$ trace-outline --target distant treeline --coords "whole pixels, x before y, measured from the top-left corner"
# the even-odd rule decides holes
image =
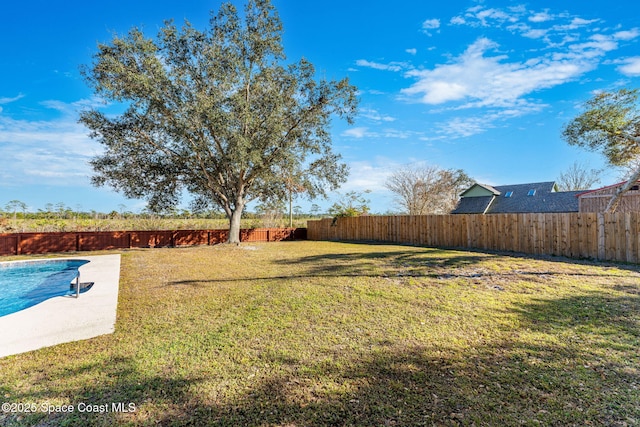
[[[224,213],[214,210],[195,212],[185,209],[178,209],[167,212],[156,212],[144,211],[137,213],[126,210],[124,206],[120,209],[105,213],[92,210],[73,209],[62,203],[45,205],[44,209],[33,211],[28,210],[27,205],[19,201],[11,201],[0,208],[0,233],[31,232],[103,231],[130,230],[205,229],[226,229],[230,225]],[[259,205],[255,212],[245,212],[242,221],[243,228],[301,227],[306,227],[306,221],[321,216],[302,213],[299,207],[294,208],[291,217],[281,206],[265,208]]]
[[[182,208],[161,212],[153,212],[145,209],[140,212],[134,212],[127,210],[125,206],[121,206],[120,209],[107,212],[101,212],[94,210],[87,211],[79,207],[74,208],[67,206],[63,203],[51,204],[46,204],[44,209],[31,210],[21,201],[14,200],[0,206],[0,217],[19,219],[92,219],[96,220],[101,219],[216,219],[227,220],[225,212],[213,210],[206,210],[197,212]],[[266,215],[289,215],[284,206],[276,206],[271,204],[267,205],[257,205],[254,212],[247,211],[242,215],[246,219],[261,219]],[[312,213],[304,213],[299,206],[293,206],[292,218],[313,218],[322,216],[319,212],[319,208],[312,208]]]

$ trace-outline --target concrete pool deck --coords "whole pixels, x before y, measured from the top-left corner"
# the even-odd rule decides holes
[[[58,344],[86,339],[114,332],[115,328],[120,272],[120,255],[82,256],[49,259],[70,259],[91,261],[79,268],[81,282],[94,282],[92,288],[80,294],[79,299],[72,296],[55,297],[21,311],[0,317],[0,357],[26,352]]]

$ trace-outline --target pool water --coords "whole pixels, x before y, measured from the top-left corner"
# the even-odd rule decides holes
[[[0,317],[28,308],[53,297],[75,294],[75,289],[70,287],[70,283],[77,277],[79,267],[89,262],[85,260],[48,260],[42,261],[0,262]]]

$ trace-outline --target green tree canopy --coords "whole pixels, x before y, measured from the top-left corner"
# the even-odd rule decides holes
[[[366,189],[364,192],[352,191],[348,192],[340,197],[341,198],[328,209],[328,213],[334,217],[334,224],[335,222],[335,218],[342,217],[355,217],[369,214],[370,208],[370,200],[364,196],[372,191]]]
[[[613,92],[602,92],[596,95],[586,103],[585,111],[568,123],[563,130],[563,138],[570,144],[586,148],[593,151],[600,151],[612,166],[624,166],[630,164],[640,156],[640,111],[638,107],[638,90],[621,89]],[[606,209],[607,212],[614,212],[620,197],[634,185],[640,177],[640,168],[637,168],[631,175],[628,181],[618,189],[610,201]]]
[[[304,171],[301,184],[310,198],[325,194],[327,188],[333,190],[346,180],[347,168],[332,149],[329,128],[331,119],[335,114],[351,123],[357,108],[356,89],[345,79],[338,81],[316,80],[314,68],[306,59],[286,65],[281,39],[282,26],[276,11],[269,0],[249,0],[242,21],[232,3],[223,4],[217,14],[212,13],[209,29],[200,32],[187,22],[180,30],[169,20],[153,40],[134,27],[126,36],[115,36],[109,44],[100,44],[92,65],[83,68],[84,77],[98,96],[106,100],[124,103],[127,111],[117,116],[109,116],[95,109],[81,113],[80,121],[91,130],[91,136],[105,146],[105,152],[92,160],[94,185],[110,185],[131,198],[146,198],[151,209],[162,210],[175,205],[184,189],[193,195],[198,207],[220,206],[230,221],[229,242],[238,242],[241,213],[248,202],[255,199],[285,198],[287,193],[286,171]]]

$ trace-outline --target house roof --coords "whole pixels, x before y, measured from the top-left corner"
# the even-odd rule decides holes
[[[627,181],[622,181],[622,182],[599,188],[590,190],[582,191],[576,196],[580,197],[584,195],[609,189],[621,186],[627,183]],[[640,183],[640,179],[636,182]]]
[[[494,196],[483,196],[481,197],[471,197],[461,198],[457,206],[452,213],[459,214],[464,214],[485,213],[491,202],[494,198]]]
[[[478,194],[470,197],[481,197],[493,195],[499,195],[500,191],[493,187],[488,185],[478,183],[474,183],[471,187],[464,191],[460,196],[461,197],[471,196],[469,194],[474,192]]]
[[[578,199],[576,195],[581,192],[557,192],[557,185],[553,182],[546,182],[498,186],[490,187],[500,193],[491,196],[469,197],[462,196],[457,207],[451,212],[455,214],[472,213],[543,213],[578,212]]]

